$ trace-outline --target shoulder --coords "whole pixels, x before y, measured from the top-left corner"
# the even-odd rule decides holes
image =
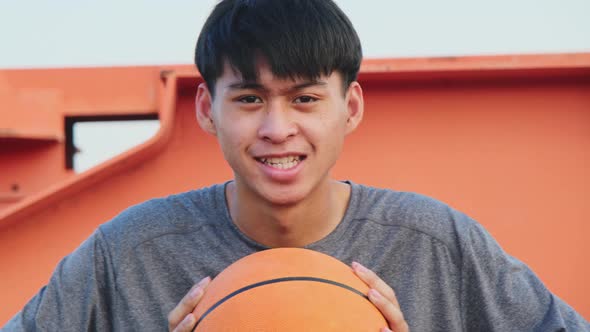
[[[377,223],[385,227],[396,228],[405,232],[427,237],[443,244],[460,257],[460,253],[464,237],[468,235],[472,227],[478,227],[476,221],[442,201],[419,193],[398,191],[361,185],[353,184],[357,197],[355,217],[369,223]]]
[[[99,232],[108,243],[109,247],[113,247],[117,250],[134,247],[142,243],[161,236],[172,233],[192,232],[220,218],[214,218],[225,208],[220,203],[219,195],[223,195],[224,185],[219,184],[209,187],[149,200],[126,209],[109,221],[99,227]]]
[[[353,184],[355,192],[358,197],[357,208],[357,214],[369,219],[379,221],[386,224],[414,228],[430,233],[439,231],[441,227],[449,227],[460,219],[462,220],[469,217],[443,202],[428,196],[419,193],[398,191],[388,189],[378,188],[357,184]]]

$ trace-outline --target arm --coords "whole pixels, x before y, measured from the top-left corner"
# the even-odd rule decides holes
[[[550,292],[541,281],[526,265],[505,253],[496,242],[479,224],[467,219],[458,220],[459,227],[465,227],[461,240],[462,260],[462,298],[464,317],[464,326],[467,331],[590,331],[590,326],[587,321],[566,304]]]
[[[108,252],[104,246],[101,230],[98,230],[75,251],[63,259],[59,264],[50,279],[49,283],[40,290],[19,313],[18,313],[4,326],[3,331],[73,331],[96,330],[112,330],[109,310],[112,300],[112,292],[108,289],[114,287],[114,275]]]

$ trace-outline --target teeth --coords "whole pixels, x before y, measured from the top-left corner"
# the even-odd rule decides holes
[[[299,156],[286,156],[288,157],[274,158],[260,158],[260,161],[267,165],[280,169],[287,169],[291,168],[295,166],[301,161]]]

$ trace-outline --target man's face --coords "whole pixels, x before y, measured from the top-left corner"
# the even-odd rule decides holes
[[[215,97],[211,98],[205,86],[201,85],[197,100],[197,110],[201,126],[217,137],[225,158],[233,170],[239,192],[254,196],[276,205],[290,205],[301,201],[322,186],[329,185],[329,172],[341,152],[345,135],[352,132],[362,117],[362,91],[356,81],[343,93],[340,73],[335,72],[328,76],[323,76],[316,80],[296,79],[279,79],[274,76],[266,64],[260,64],[258,82],[245,82],[240,75],[227,66],[215,85]]]

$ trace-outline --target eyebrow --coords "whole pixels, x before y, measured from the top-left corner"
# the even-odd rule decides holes
[[[256,90],[264,92],[269,92],[269,89],[263,85],[257,82],[253,81],[242,81],[234,83],[227,86],[228,89],[233,90],[240,90],[247,89]],[[310,80],[297,84],[286,89],[282,92],[295,92],[309,87],[316,86],[327,86],[327,82],[323,81],[315,80]]]

